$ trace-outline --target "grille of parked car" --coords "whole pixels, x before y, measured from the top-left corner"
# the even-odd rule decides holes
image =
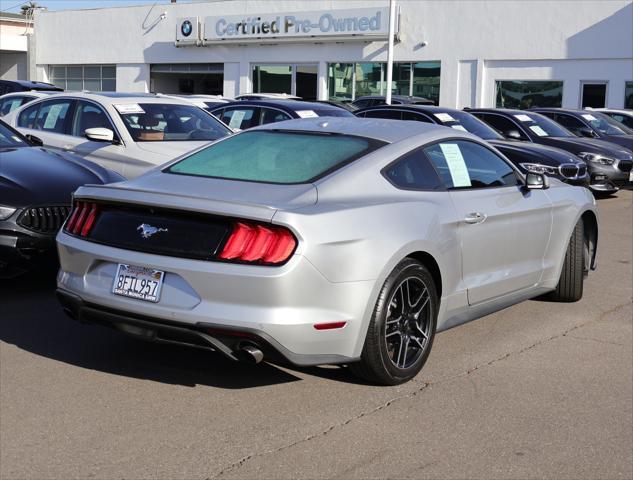
[[[35,207],[26,209],[20,216],[17,221],[19,225],[25,228],[39,233],[50,234],[56,234],[61,227],[70,212],[70,206],[47,206],[45,207]]]
[[[562,164],[559,169],[560,173],[563,177],[571,179],[584,176],[586,172],[586,165],[566,164]]]
[[[625,160],[620,160],[618,164],[618,168],[623,172],[629,172],[632,170],[633,166],[633,161]]]

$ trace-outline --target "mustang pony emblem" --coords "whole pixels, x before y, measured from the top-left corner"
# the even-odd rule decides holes
[[[155,234],[155,233],[162,232],[168,232],[168,229],[155,227],[148,224],[143,223],[137,227],[137,231],[141,231],[141,234],[143,238],[148,238]]]

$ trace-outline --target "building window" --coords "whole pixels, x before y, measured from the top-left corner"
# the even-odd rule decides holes
[[[254,65],[252,73],[253,89],[253,93],[282,93],[291,94],[292,86],[292,65]]]
[[[633,109],[633,81],[627,81],[629,82],[625,82],[625,91],[624,108],[627,109]]]
[[[561,107],[562,101],[563,81],[496,81],[496,108],[509,108],[528,109],[532,107]]]
[[[116,65],[53,65],[49,67],[49,75],[52,83],[66,90],[75,91],[87,90],[92,91],[116,91]]]
[[[328,63],[328,94],[330,100],[347,101],[352,101],[364,95],[386,95],[386,62],[380,62],[370,63],[364,62],[356,63]],[[439,104],[440,78],[440,62],[395,62],[393,67],[392,86],[392,94],[397,95],[420,96],[433,100],[435,104]]]
[[[588,82],[581,82],[581,108],[591,107],[592,108],[602,108],[606,106],[607,83],[605,82],[596,83]]]

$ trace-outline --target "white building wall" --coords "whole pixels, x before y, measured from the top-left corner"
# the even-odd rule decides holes
[[[577,106],[579,81],[600,76],[609,81],[608,103],[612,106],[622,106],[624,80],[633,80],[633,2],[629,0],[540,1],[536,0],[427,0],[423,1],[399,1],[401,12],[401,42],[395,46],[394,61],[441,61],[440,103],[447,106],[493,106],[495,80],[557,79],[558,75],[565,75],[565,106]],[[163,4],[148,6],[38,13],[35,22],[38,39],[37,64],[117,64],[117,89],[143,91],[147,89],[148,75],[131,73],[135,67],[157,63],[225,63],[225,96],[250,91],[251,64],[256,63],[318,63],[320,76],[318,86],[319,98],[327,97],[326,68],[328,62],[387,61],[386,42],[345,41],[338,43],[220,45],[176,48],[174,44],[177,18],[191,16],[201,17],[240,14],[309,11],[387,6],[388,0],[279,0],[237,0],[217,2]],[[119,80],[119,68],[124,76]]]

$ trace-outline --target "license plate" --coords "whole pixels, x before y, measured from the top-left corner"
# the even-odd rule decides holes
[[[112,293],[141,300],[152,302],[159,302],[161,290],[163,284],[164,272],[150,268],[124,264],[119,264],[117,270],[114,280],[112,289]]]
[[[629,182],[633,182],[633,171],[631,171],[629,175]]]

